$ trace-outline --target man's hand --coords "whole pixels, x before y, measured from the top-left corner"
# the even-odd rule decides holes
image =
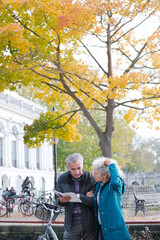
[[[69,196],[62,196],[59,194],[57,194],[59,198],[60,203],[66,203],[72,198]]]

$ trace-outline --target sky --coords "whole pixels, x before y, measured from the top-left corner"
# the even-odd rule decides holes
[[[152,137],[156,138],[160,138],[160,130],[157,130],[157,131],[153,129],[150,129],[148,128],[146,123],[144,122],[142,123],[141,124],[140,122],[139,127],[136,131],[136,133],[142,137],[143,138],[152,138]]]

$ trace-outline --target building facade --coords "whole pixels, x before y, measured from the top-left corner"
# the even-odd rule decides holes
[[[53,155],[53,147],[46,142],[39,147],[35,148],[29,148],[24,144],[23,137],[24,134],[23,129],[25,124],[31,124],[35,118],[38,118],[41,112],[45,111],[45,108],[26,99],[13,92],[7,91],[0,93],[0,188],[2,192],[7,187],[14,187],[17,193],[21,193],[21,185],[26,176],[29,176],[37,192],[47,190],[53,189],[54,185]]]

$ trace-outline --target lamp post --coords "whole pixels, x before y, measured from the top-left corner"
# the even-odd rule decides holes
[[[54,152],[54,168],[55,172],[54,181],[54,189],[56,189],[57,185],[57,147],[58,139],[54,137],[53,136],[53,140],[54,146],[53,148]],[[55,107],[53,106],[52,110],[55,111]]]
[[[54,166],[55,174],[54,185],[54,189],[56,189],[57,183],[57,140],[54,136]]]

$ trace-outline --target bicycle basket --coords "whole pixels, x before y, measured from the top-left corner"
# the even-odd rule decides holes
[[[44,221],[48,221],[50,220],[51,212],[49,210],[45,209],[43,205],[38,205],[36,208],[35,212],[35,216],[39,219],[43,220]],[[54,212],[54,214],[52,220],[53,221],[56,219],[59,214],[59,212]],[[49,204],[44,204],[47,205]]]

